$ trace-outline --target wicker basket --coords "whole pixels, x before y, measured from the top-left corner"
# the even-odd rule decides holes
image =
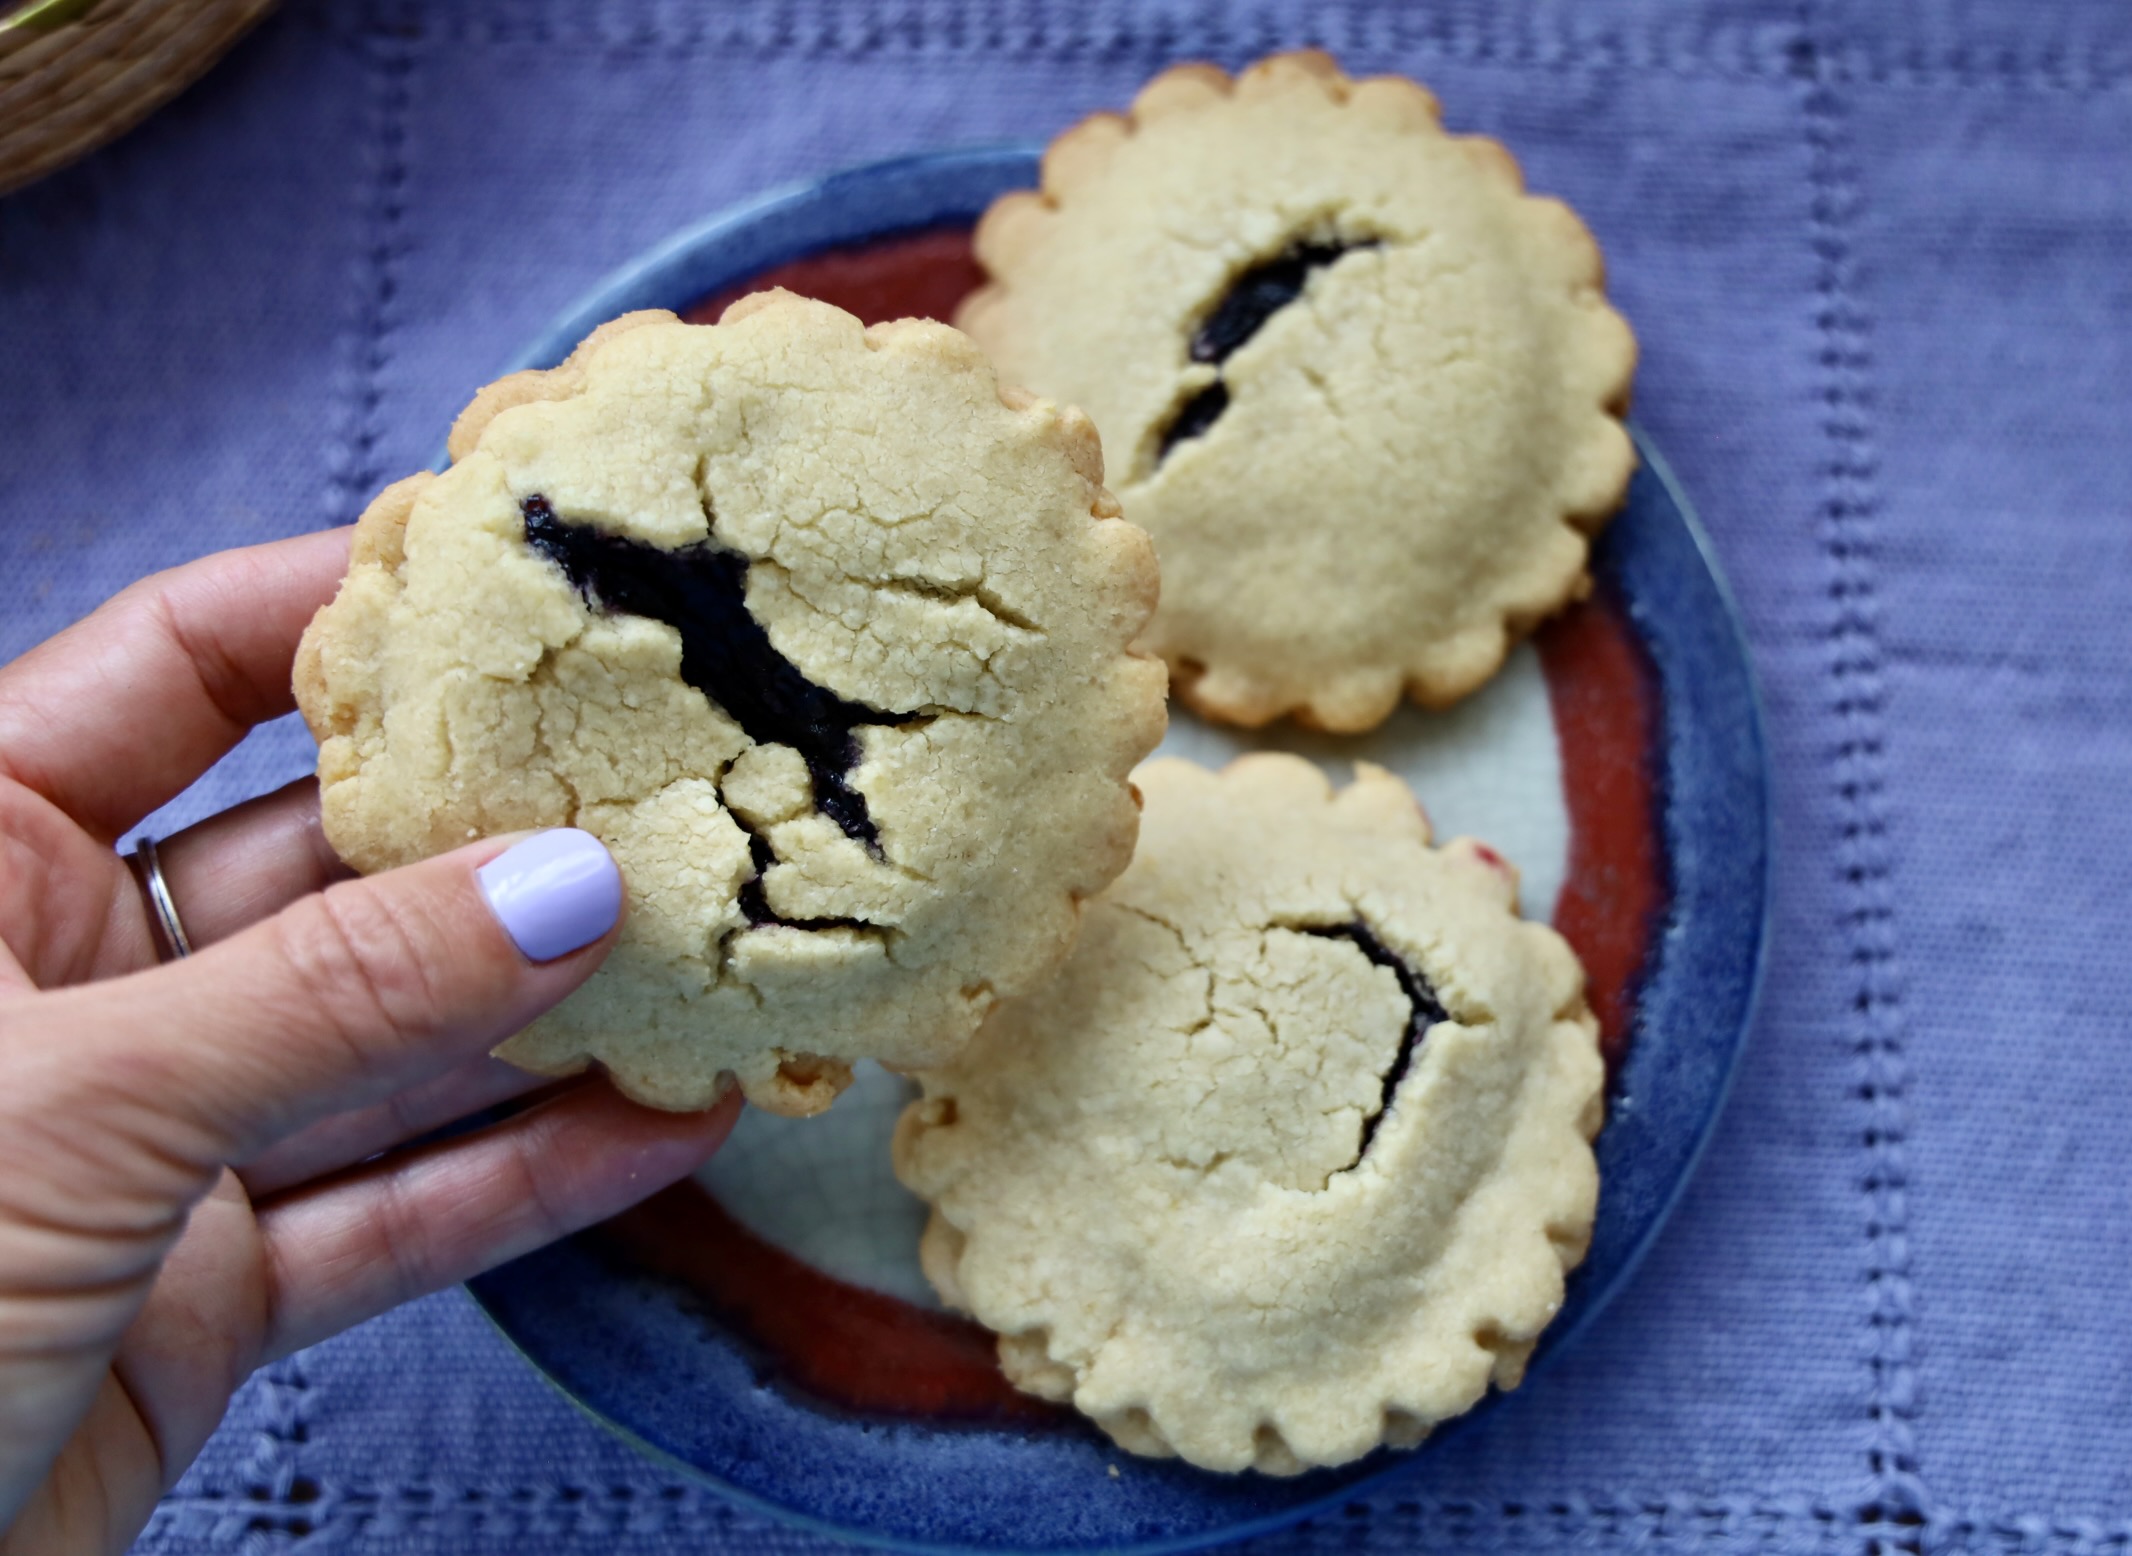
[[[0,0],[0,192],[17,188],[117,137],[195,80],[271,7],[273,0],[30,0]]]

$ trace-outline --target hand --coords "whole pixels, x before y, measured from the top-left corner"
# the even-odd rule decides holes
[[[218,1422],[234,1388],[253,1368],[423,1293],[454,1283],[616,1211],[693,1170],[725,1136],[738,1099],[702,1116],[661,1115],[626,1102],[595,1076],[554,1086],[483,1057],[488,1049],[573,990],[606,955],[620,911],[619,877],[605,851],[583,833],[540,833],[524,848],[496,839],[366,880],[345,880],[320,831],[315,787],[307,780],[206,821],[162,845],[164,871],[197,954],[159,967],[145,898],[112,842],[196,777],[258,721],[286,712],[296,640],[346,568],[347,531],[223,554],[144,581],[0,674],[0,1342],[0,1553],[121,1552]],[[550,1093],[492,1128],[424,1148],[393,1149],[459,1116],[539,1088]]]

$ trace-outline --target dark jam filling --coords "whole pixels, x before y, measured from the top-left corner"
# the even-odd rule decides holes
[[[1240,274],[1193,336],[1189,346],[1192,361],[1218,365],[1251,339],[1276,312],[1299,298],[1312,271],[1330,265],[1353,248],[1375,246],[1370,244],[1347,245],[1307,243],[1294,244],[1281,254]]]
[[[536,493],[520,503],[527,543],[561,570],[588,604],[608,612],[641,616],[675,627],[682,639],[681,673],[684,680],[732,717],[755,743],[788,745],[800,754],[810,775],[816,808],[850,837],[879,854],[878,833],[863,796],[848,779],[861,754],[853,731],[858,725],[891,722],[890,716],[816,686],[777,651],[744,602],[748,558],[705,542],[672,551],[562,520],[545,497]],[[857,920],[779,920],[767,907],[761,875],[775,859],[768,842],[750,832],[756,875],[741,891],[740,903],[751,923],[787,923],[800,928],[857,927]]]
[[[1411,1008],[1408,1022],[1393,1060],[1384,1078],[1379,1108],[1364,1121],[1357,1157],[1366,1154],[1378,1127],[1386,1115],[1430,1026],[1450,1018],[1430,983],[1408,963],[1388,949],[1366,924],[1358,922],[1341,926],[1304,928],[1300,932],[1325,938],[1344,939],[1355,945],[1369,961],[1392,972]]]
[[[1218,366],[1249,341],[1273,315],[1300,297],[1313,271],[1332,264],[1346,253],[1377,246],[1372,240],[1350,244],[1298,242],[1275,257],[1240,274],[1190,339],[1188,350],[1192,362]],[[1227,407],[1230,396],[1218,378],[1184,403],[1173,416],[1158,442],[1158,464],[1177,443],[1204,435]]]
[[[1158,450],[1158,462],[1166,458],[1177,443],[1202,436],[1228,407],[1229,395],[1225,385],[1218,379],[1205,387],[1182,405],[1164,431]]]

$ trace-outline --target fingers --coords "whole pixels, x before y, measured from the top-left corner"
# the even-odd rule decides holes
[[[153,966],[158,959],[148,903],[128,861],[81,831],[48,802],[16,786],[0,784],[0,937],[21,940],[28,979],[42,989],[119,976]],[[157,845],[165,880],[194,949],[213,944],[349,874],[323,838],[315,779],[305,778],[188,827]],[[21,867],[5,869],[10,844],[24,842]]]
[[[180,791],[255,724],[293,708],[290,675],[298,640],[313,614],[331,598],[346,567],[350,532],[342,529],[214,555],[136,583],[81,622],[0,670],[0,776],[12,777],[66,812],[107,844]]]
[[[722,1143],[739,1108],[737,1093],[706,1113],[679,1115],[648,1110],[622,1098],[602,1079],[591,1077],[544,1104],[480,1134],[381,1164],[369,1172],[286,1199],[260,1212],[270,1275],[266,1357],[283,1356],[420,1295],[454,1284],[618,1212],[694,1170]]]
[[[238,1175],[253,1201],[261,1201],[301,1183],[339,1171],[461,1119],[556,1084],[552,1077],[533,1074],[494,1058],[482,1057],[449,1071],[426,1084],[396,1094],[381,1103],[328,1117],[272,1147],[255,1160],[239,1166]]]
[[[17,786],[0,783],[0,939],[14,945],[26,980],[43,989],[118,976],[154,965],[158,957],[148,904],[127,861],[81,831],[51,803]],[[315,779],[303,778],[196,824],[158,843],[164,878],[195,950],[215,943],[351,873],[335,856],[321,829]],[[9,969],[0,963],[0,984],[9,981]]]
[[[109,955],[138,957],[142,953],[140,907],[122,861],[42,796],[0,777],[0,939],[7,951],[0,955],[0,986],[43,987],[85,979]],[[138,966],[135,959],[117,965]]]
[[[307,777],[204,820],[158,843],[164,876],[195,950],[204,948],[272,915],[295,901],[352,875],[324,838],[315,778]],[[148,935],[146,906],[137,890],[132,899],[141,905],[141,934]]]
[[[183,1192],[224,1163],[252,1159],[271,1144],[326,1116],[372,1105],[478,1057],[576,988],[604,956],[623,907],[620,876],[604,847],[586,833],[561,828],[506,845],[494,840],[374,877],[337,884],[190,958],[143,973],[31,997],[13,1014],[10,1047],[16,1096],[40,1099],[38,1130],[54,1148],[78,1158],[80,1191],[116,1195],[113,1174],[139,1193]]]

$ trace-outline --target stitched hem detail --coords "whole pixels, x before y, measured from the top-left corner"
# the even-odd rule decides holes
[[[1239,1551],[1277,1546],[1284,1556],[1355,1550],[1361,1541],[1408,1540],[1416,1549],[1443,1550],[1560,1540],[1589,1548],[1676,1548],[1686,1551],[1846,1552],[1878,1548],[1963,1556],[2132,1556],[2132,1521],[2035,1512],[1898,1513],[1874,1501],[1848,1506],[1806,1496],[1676,1492],[1664,1494],[1592,1494],[1489,1503],[1452,1498],[1355,1502]],[[765,1526],[762,1519],[702,1487],[676,1482],[602,1487],[451,1485],[331,1492],[301,1478],[278,1494],[261,1485],[243,1493],[205,1492],[164,1498],[145,1532],[159,1540],[193,1542],[214,1550],[280,1548],[287,1540],[315,1538],[325,1547],[448,1531],[469,1536],[596,1536],[747,1530]],[[301,1402],[302,1381],[274,1383]]]
[[[2128,1556],[2132,1551],[2132,1519],[2098,1519],[2039,1513],[1971,1514],[1934,1515],[1926,1524],[1924,1548],[1932,1553],[1974,1553],[1978,1556],[2030,1556],[2031,1552],[2061,1556]]]
[[[300,1474],[296,1458],[307,1435],[304,1420],[308,1382],[296,1357],[264,1367],[245,1384],[245,1407],[252,1429],[250,1449],[231,1486],[217,1485],[164,1497],[149,1518],[148,1532],[190,1540],[211,1542],[215,1549],[254,1549],[265,1536],[287,1529],[292,1509],[316,1498],[318,1487]]]
[[[528,45],[685,55],[712,52],[819,56],[918,55],[1168,59],[1183,51],[1234,65],[1278,49],[1315,43],[1356,65],[1438,59],[1480,66],[1606,72],[1627,70],[1784,84],[1793,76],[1790,27],[1780,23],[1674,16],[1630,29],[1588,7],[1529,11],[1513,7],[1453,8],[1384,6],[1376,0],[1329,0],[1301,20],[1264,4],[1211,7],[1174,0],[960,0],[960,4],[909,0],[746,0],[720,7],[675,9],[652,0],[613,0],[591,7],[568,0],[481,0],[444,9],[409,0],[389,0],[356,25],[401,39],[428,38],[454,45]],[[2076,47],[2045,38],[2008,48],[1983,49],[1961,40],[1909,45],[1851,39],[1825,42],[1819,64],[1829,80],[1860,84],[1953,89],[1995,88],[2081,94],[2132,89],[2132,54],[2103,41]]]
[[[1886,807],[1886,693],[1876,580],[1878,499],[1870,320],[1856,295],[1852,231],[1861,196],[1844,101],[1809,16],[1793,49],[1794,72],[1801,80],[1810,183],[1810,239],[1816,267],[1814,300],[1821,426],[1827,449],[1816,528],[1827,562],[1828,723],[1835,733],[1829,776],[1837,825],[1832,851],[1844,908],[1837,925],[1849,953],[1853,1098],[1858,1103],[1866,1252],[1863,1350],[1869,1373],[1865,1404],[1868,1466],[1873,1480],[1868,1551],[1917,1552],[1925,1494],[1918,1480],[1914,1428],[1916,1382],[1912,1361],[1913,1295],[1907,1237],[1907,1061]]]
[[[351,524],[382,483],[377,451],[383,432],[383,372],[390,358],[407,192],[407,145],[415,39],[406,32],[382,25],[375,9],[366,12],[367,27],[353,39],[369,83],[369,109],[362,137],[369,150],[369,173],[358,218],[361,236],[351,270],[351,305],[341,366],[342,429],[329,465],[329,524]]]
[[[1673,1547],[1699,1552],[1781,1548],[1788,1553],[1853,1551],[1869,1510],[1811,1498],[1680,1493],[1596,1494],[1486,1503],[1463,1499],[1356,1502],[1240,1550],[1276,1543],[1284,1556],[1354,1549],[1361,1536],[1410,1540],[1421,1549],[1465,1549],[1472,1542],[1564,1539],[1597,1549]],[[763,1527],[766,1521],[699,1486],[672,1482],[654,1485],[514,1487],[461,1484],[323,1493],[309,1505],[281,1507],[219,1497],[166,1498],[150,1527],[154,1534],[199,1539],[246,1534],[278,1534],[316,1540],[324,1547],[418,1535],[554,1537],[734,1531]]]

